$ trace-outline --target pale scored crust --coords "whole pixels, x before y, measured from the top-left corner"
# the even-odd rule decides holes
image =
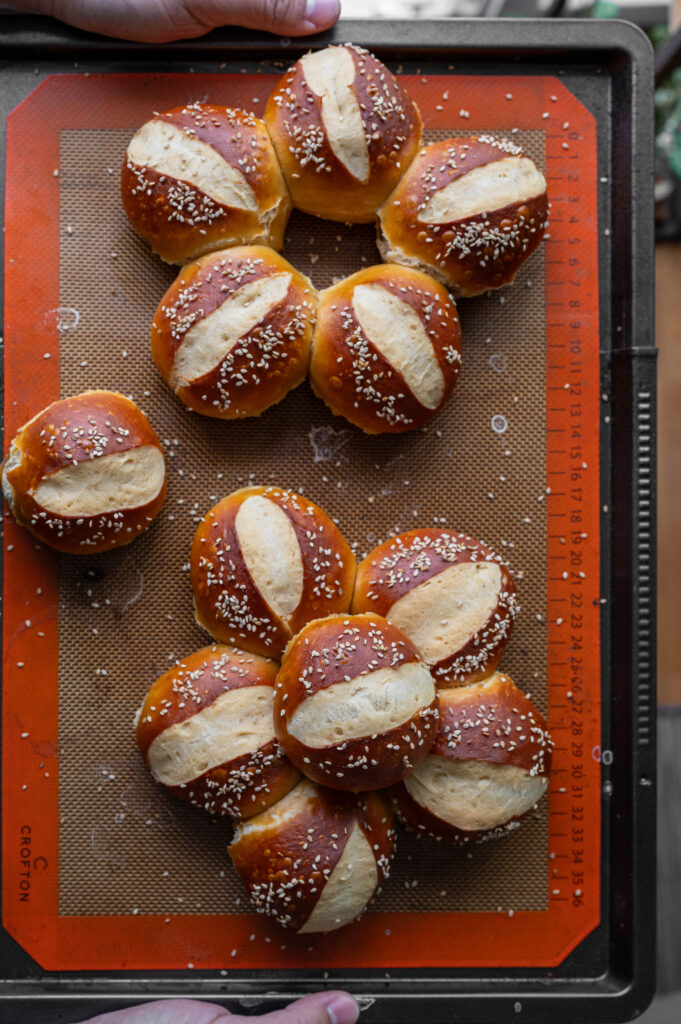
[[[35,490],[33,497],[40,506],[55,515],[89,517],[143,507],[156,498],[165,483],[165,466],[162,452],[152,444],[138,447],[70,465],[44,478]]]
[[[199,379],[217,368],[237,343],[257,325],[286,298],[292,279],[291,273],[281,273],[259,278],[238,288],[208,316],[197,321],[185,334],[174,360],[172,374],[174,387],[180,387]]]
[[[518,156],[511,156],[506,158],[476,167],[457,178],[431,196],[417,215],[418,222],[429,224],[445,224],[501,209],[509,205],[528,201],[542,194],[546,189],[546,182],[542,174],[529,158]]]
[[[320,897],[311,915],[299,930],[299,934],[325,932],[337,929],[353,921],[363,912],[378,886],[379,878],[375,857],[370,844],[359,825],[355,825],[348,838],[340,858],[325,884]]]
[[[294,528],[285,511],[276,503],[261,495],[252,495],[242,502],[236,515],[235,528],[242,556],[255,586],[273,613],[286,624],[302,600],[304,583],[304,568],[299,542]]]
[[[499,565],[493,561],[456,563],[419,584],[395,602],[387,613],[387,619],[407,634],[429,664],[433,665],[459,650],[486,624],[497,605],[502,585],[502,574]]]
[[[157,781],[167,786],[179,786],[193,781],[210,769],[256,751],[274,739],[273,718],[273,686],[257,685],[231,689],[220,695],[209,705],[191,717],[172,725],[157,735],[150,745],[147,755],[150,770]]]
[[[463,831],[477,831],[493,829],[527,813],[543,795],[548,785],[548,779],[511,764],[503,764],[469,759],[454,759],[431,753],[404,781],[404,785],[414,801],[440,819]]]
[[[130,162],[139,166],[151,168],[160,174],[189,183],[214,200],[225,206],[254,213],[259,209],[255,194],[241,171],[227,162],[214,148],[164,120],[154,120],[145,123],[134,136],[128,147],[127,155]]]
[[[309,805],[317,796],[317,789],[313,783],[306,778],[302,778],[300,782],[285,796],[275,804],[259,814],[240,822],[235,828],[234,836],[232,845],[236,845],[243,837],[255,835],[264,835],[272,830],[278,830],[301,814],[307,813]]]
[[[444,376],[437,360],[433,346],[426,332],[423,322],[413,307],[379,284],[360,284],[353,289],[352,308],[365,335],[401,376],[417,400],[428,409],[436,409],[441,402],[445,388]]]
[[[370,164],[368,148],[365,136],[363,119],[358,100],[352,87],[355,76],[355,65],[349,50],[344,47],[328,47],[315,53],[308,54],[301,59],[301,65],[307,84],[314,94],[321,99],[321,117],[332,152],[354,178],[361,182],[367,182],[370,172]]]
[[[426,666],[420,662],[409,662],[398,667],[381,668],[347,681],[338,682],[309,696],[294,710],[287,724],[289,734],[309,748],[318,749],[355,739],[387,732],[400,727],[433,702],[436,692],[434,682]]]

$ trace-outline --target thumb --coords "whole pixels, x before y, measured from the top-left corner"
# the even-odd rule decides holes
[[[305,997],[290,1004],[282,1010],[272,1012],[256,1019],[263,1024],[355,1024],[359,1017],[359,1008],[352,996],[342,991],[329,991],[331,992],[318,993]],[[243,1024],[252,1024],[253,1018],[233,1017],[224,1024],[237,1024],[243,1020]]]
[[[209,18],[212,25],[230,24],[253,29],[264,30],[281,35],[300,36],[320,32],[329,28],[336,22],[340,14],[340,0],[226,0],[212,0],[204,7],[203,18]]]

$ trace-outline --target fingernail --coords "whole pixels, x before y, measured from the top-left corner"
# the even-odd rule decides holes
[[[340,4],[339,0],[307,0],[306,5],[306,12],[305,16],[306,20],[316,26],[323,27],[329,26],[337,20],[340,13]]]
[[[359,1017],[359,1007],[353,998],[348,994],[336,995],[326,1007],[327,1012],[330,1024],[356,1024]]]

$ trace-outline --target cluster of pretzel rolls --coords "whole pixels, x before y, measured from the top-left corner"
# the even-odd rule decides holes
[[[343,926],[361,915],[387,876],[395,845],[394,810],[408,826],[441,841],[463,844],[493,837],[514,829],[547,789],[552,746],[545,722],[533,703],[497,667],[519,608],[511,572],[486,545],[463,534],[440,529],[415,529],[377,546],[357,567],[351,548],[327,514],[307,498],[282,488],[253,486],[232,493],[207,512],[195,532],[190,561],[196,620],[217,641],[175,665],[154,684],[138,713],[137,738],[140,750],[157,783],[200,808],[237,821],[229,852],[257,911],[298,932],[327,931]]]

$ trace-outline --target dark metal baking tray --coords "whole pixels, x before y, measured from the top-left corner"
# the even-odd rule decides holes
[[[0,1022],[70,1022],[147,999],[180,996],[214,1000],[239,1013],[262,1013],[324,986],[348,988],[360,1001],[366,1023],[384,1021],[540,1022],[545,1021],[615,1022],[630,1019],[645,1009],[654,988],[655,818],[655,353],[653,335],[653,182],[652,51],[643,33],[623,22],[541,21],[343,22],[328,34],[299,42],[227,29],[204,38],[156,47],[93,37],[58,23],[9,15],[0,21],[1,111],[3,118],[48,74],[73,70],[75,61],[81,71],[217,70],[218,66],[251,67],[264,61],[292,61],[307,49],[349,39],[371,49],[391,67],[425,68],[433,75],[455,62],[458,73],[543,75],[560,72],[564,83],[592,113],[597,122],[599,171],[610,179],[611,187],[599,193],[599,225],[610,225],[614,242],[600,252],[601,391],[613,397],[601,427],[602,645],[603,727],[602,748],[614,751],[614,761],[604,770],[601,925],[556,969],[434,970],[391,970],[387,980],[383,971],[281,972],[230,971],[229,984],[215,972],[44,972],[4,931],[0,936]]]

